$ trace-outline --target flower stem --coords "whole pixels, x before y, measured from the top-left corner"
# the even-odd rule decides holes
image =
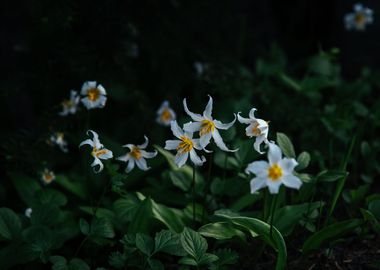
[[[211,184],[211,180],[212,164],[213,155],[212,151],[209,155],[209,162],[207,178],[206,180],[203,199],[204,203],[204,205],[202,209],[202,221],[204,221],[205,217],[205,211],[207,204],[208,206],[207,199],[207,193],[210,189]]]
[[[193,164],[193,169],[192,186],[192,198],[193,200],[192,202],[193,206],[192,204],[193,210],[193,222],[195,226],[195,164]]]
[[[270,226],[270,237],[273,238],[272,234],[273,230],[273,221],[277,205],[277,200],[278,196],[279,195],[275,194],[272,199],[271,211]]]

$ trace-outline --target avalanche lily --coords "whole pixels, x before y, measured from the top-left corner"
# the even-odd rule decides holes
[[[67,153],[68,151],[67,145],[68,145],[67,141],[65,139],[64,133],[60,132],[56,132],[50,136],[50,141],[48,141],[49,144],[53,144],[58,146],[61,150],[62,152]]]
[[[112,151],[108,150],[109,149],[104,148],[103,144],[100,143],[97,133],[91,130],[88,130],[87,134],[88,136],[90,132],[91,133],[93,137],[93,139],[88,139],[79,144],[79,148],[80,147],[84,145],[89,145],[93,148],[91,154],[94,158],[94,160],[92,164],[91,163],[91,167],[93,167],[95,173],[99,173],[103,170],[104,166],[101,161],[101,159],[105,160],[109,159],[113,157],[113,155]],[[98,170],[96,170],[96,166],[100,166]]]
[[[24,211],[26,212],[24,213],[26,217],[31,218],[32,212],[32,208],[28,208]]]
[[[59,115],[64,116],[66,116],[70,114],[75,114],[77,110],[80,99],[80,98],[77,92],[73,90],[71,90],[70,95],[70,99],[66,99],[61,103],[62,107],[63,110],[59,113]]]
[[[372,24],[374,20],[373,17],[373,10],[363,6],[363,5],[359,3],[354,5],[354,11],[345,15],[344,20],[346,29],[349,30],[353,29],[359,31],[363,31],[365,30],[367,25]]]
[[[255,108],[252,108],[249,113],[249,118],[244,118],[240,116],[240,111],[237,116],[238,117],[238,121],[243,124],[249,124],[247,128],[246,129],[246,135],[251,138],[254,136],[256,139],[254,144],[254,148],[258,153],[262,154],[265,153],[260,150],[260,146],[264,141],[267,145],[269,143],[267,138],[268,136],[269,126],[267,121],[260,119],[255,118],[254,114],[256,110]]]
[[[293,174],[294,169],[298,164],[295,159],[291,158],[282,158],[282,154],[281,150],[278,146],[273,143],[268,143],[269,147],[268,156],[269,163],[266,161],[257,161],[250,163],[246,169],[246,173],[253,173],[257,176],[250,181],[251,194],[262,188],[268,186],[270,194],[277,194],[282,183],[289,188],[298,189],[301,187],[302,183],[300,179]]]
[[[160,124],[165,126],[169,126],[171,122],[172,121],[176,119],[176,115],[174,111],[170,108],[169,103],[168,101],[164,101],[161,105],[157,112],[157,116],[156,121]]]
[[[44,184],[46,184],[46,185],[51,183],[51,182],[55,180],[55,176],[54,172],[46,168],[45,168],[43,172],[41,174],[41,179]]]
[[[198,166],[202,166],[206,160],[203,156],[199,157],[195,151],[195,149],[200,150],[205,150],[207,153],[208,151],[200,146],[200,139],[193,139],[193,133],[191,132],[183,131],[178,125],[176,121],[171,121],[171,129],[175,137],[176,137],[180,140],[166,140],[165,150],[177,150],[174,161],[178,167],[182,167],[186,162],[190,154],[190,159],[194,165]]]
[[[189,110],[187,106],[186,99],[183,100],[184,108],[186,112],[195,122],[191,122],[184,125],[184,130],[188,132],[195,132],[199,131],[200,139],[200,144],[201,148],[205,148],[210,142],[211,138],[213,138],[215,143],[221,150],[229,152],[234,152],[239,149],[232,150],[228,149],[223,140],[218,130],[218,129],[225,130],[229,129],[236,121],[236,114],[234,120],[228,124],[224,124],[220,121],[212,118],[213,99],[209,95],[209,100],[207,105],[202,115],[193,113]]]
[[[153,158],[157,155],[157,151],[152,152],[148,152],[144,150],[147,146],[149,142],[148,138],[144,135],[145,141],[143,144],[139,145],[127,144],[122,146],[129,148],[130,152],[124,155],[117,158],[117,160],[123,161],[128,163],[126,170],[127,174],[128,173],[134,168],[136,164],[138,168],[144,171],[146,171],[150,169],[151,168],[147,166],[147,163],[145,159],[148,158],[148,159]]]
[[[84,96],[81,100],[87,109],[102,108],[105,106],[107,98],[106,95],[106,91],[104,87],[100,84],[99,83],[98,85],[96,81],[88,81],[83,84],[81,91],[81,95]]]

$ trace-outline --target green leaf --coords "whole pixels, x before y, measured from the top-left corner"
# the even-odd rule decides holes
[[[182,247],[180,241],[179,235],[176,233],[172,232],[168,230],[163,230],[156,234],[154,241],[155,239],[155,248],[154,253],[160,252],[164,252],[172,255],[179,256],[184,256],[187,254],[186,253]]]
[[[175,186],[186,192],[187,191],[190,189],[191,185],[191,180],[184,172],[178,171],[170,171],[169,174],[169,176],[174,186]]]
[[[198,263],[199,263],[204,254],[205,254],[208,247],[207,242],[199,233],[194,231],[191,229],[186,227],[181,234],[180,239],[181,244],[182,246],[189,255]]]
[[[52,270],[68,270],[67,261],[64,257],[60,256],[51,256],[49,259],[52,264]]]
[[[252,194],[249,193],[239,197],[237,201],[236,201],[231,205],[230,209],[234,211],[240,211],[245,208],[252,205],[256,202],[260,200],[262,197],[262,193],[258,193]]]
[[[75,258],[71,260],[69,264],[69,270],[90,270],[90,268],[87,263],[80,259],[76,258]]]
[[[255,236],[259,235],[264,241],[275,249],[278,253],[276,266],[276,270],[282,270],[286,268],[287,256],[286,246],[283,238],[280,232],[273,226],[272,237],[270,234],[270,225],[260,220],[254,218],[230,216],[225,214],[216,214],[216,216],[226,219],[238,226],[244,228],[249,231],[251,235],[255,237]]]
[[[349,233],[351,233],[359,226],[364,222],[359,219],[352,219],[336,223],[326,227],[310,236],[304,243],[303,248],[303,253],[308,253],[314,250],[318,250],[324,245],[333,241]]]
[[[153,239],[149,236],[145,234],[139,233],[137,233],[136,236],[136,247],[143,253],[148,256],[150,256],[152,253],[154,247],[153,246]]]
[[[278,131],[277,136],[277,140],[276,138],[277,143],[281,149],[284,155],[289,158],[296,158],[296,157],[293,145],[291,141],[284,133],[279,133]]]
[[[40,204],[54,204],[58,206],[62,206],[66,205],[67,201],[67,200],[66,196],[62,193],[56,190],[47,188],[37,191],[35,194],[36,198]]]
[[[0,208],[0,239],[12,240],[13,239],[20,235],[21,229],[21,222],[19,218],[11,209],[5,208]]]
[[[60,220],[61,214],[61,212],[58,206],[54,204],[45,204],[34,207],[33,208],[33,212],[31,216],[31,223],[34,225],[44,225],[49,226],[57,224]]]
[[[346,177],[348,174],[349,173],[345,171],[335,170],[324,170],[317,175],[317,181],[320,182],[333,182],[338,180],[342,178],[342,177]]]
[[[92,236],[104,238],[113,238],[115,235],[115,233],[111,223],[108,219],[104,218],[98,218],[94,217],[91,223],[90,230],[90,235]]]
[[[41,189],[41,187],[37,180],[29,177],[25,175],[18,173],[13,173],[9,175],[12,180],[12,182],[20,197],[28,206],[32,205],[32,204],[34,197],[35,192]]]
[[[297,158],[298,165],[296,166],[296,170],[301,170],[307,168],[309,165],[311,158],[309,153],[304,151],[300,154],[299,155]]]
[[[237,236],[243,239],[245,239],[245,237],[244,233],[237,229],[231,224],[227,222],[217,222],[215,223],[210,223],[205,225],[201,227],[198,231],[202,236],[209,237],[219,240],[223,240],[233,238],[231,237]]]
[[[90,234],[90,226],[88,222],[82,218],[79,220],[79,224],[80,230],[83,234],[87,236],[88,235]]]
[[[201,259],[198,264],[199,265],[207,265],[212,263],[218,260],[219,259],[218,256],[214,255],[215,254],[205,253],[201,258]]]
[[[197,262],[194,258],[190,257],[182,257],[179,261],[180,264],[190,265],[193,266],[197,266]]]
[[[239,257],[238,253],[237,252],[230,249],[220,249],[215,252],[216,257],[217,255],[219,259],[216,264],[220,266],[225,265],[232,265],[236,263]]]
[[[179,233],[183,230],[184,226],[184,224],[180,217],[170,208],[165,206],[161,204],[158,204],[151,200],[152,209],[153,217],[164,223],[169,229]]]
[[[148,262],[149,266],[151,270],[163,270],[165,269],[163,264],[158,260],[150,258],[149,257]]]
[[[57,247],[57,241],[54,240],[55,236],[51,230],[48,227],[44,226],[33,226],[23,231],[23,235],[26,242],[30,244],[31,253],[32,252],[33,252],[41,258],[41,255],[44,256],[48,255],[49,251]]]
[[[132,220],[132,219],[139,207],[140,203],[140,201],[134,196],[128,196],[126,197],[118,200],[114,202],[113,207],[117,217],[124,223]]]
[[[87,190],[86,190],[85,186],[82,181],[70,181],[66,176],[62,175],[57,175],[55,181],[58,184],[64,188],[68,191],[80,198],[81,199],[85,201],[88,196]]]
[[[148,197],[141,202],[140,203],[129,225],[128,230],[129,233],[133,233],[142,232],[142,233],[147,232],[150,225],[153,217],[152,206],[152,201]]]
[[[379,220],[380,220],[380,200],[374,200],[370,202],[369,202],[368,206],[368,210]]]

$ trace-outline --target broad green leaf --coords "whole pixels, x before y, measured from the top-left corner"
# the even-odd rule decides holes
[[[353,233],[354,230],[364,222],[359,219],[352,219],[336,223],[326,227],[310,236],[304,243],[303,248],[303,253],[307,253],[316,250],[320,249],[324,245],[330,243],[330,242],[339,238],[349,233]]]
[[[198,264],[199,265],[207,265],[212,263],[218,260],[219,259],[218,256],[214,255],[215,254],[205,253],[201,258]]]
[[[368,205],[368,209],[379,221],[380,219],[380,200],[375,200],[371,201]]]
[[[197,266],[197,263],[195,259],[191,257],[182,257],[178,262],[178,263],[187,265],[196,266]]]
[[[147,232],[150,225],[153,217],[152,204],[152,200],[148,198],[147,198],[140,202],[140,203],[129,225],[128,230],[129,233],[133,233],[142,232],[142,233]]]
[[[14,239],[20,234],[21,230],[21,222],[19,218],[11,209],[5,208],[0,208],[0,240],[3,239],[10,240]]]
[[[53,264],[52,266],[52,270],[68,270],[67,261],[64,257],[60,256],[50,256],[49,261]]]
[[[224,214],[216,214],[216,216],[229,220],[230,222],[249,231],[252,236],[260,235],[264,241],[275,249],[278,253],[276,266],[276,270],[282,270],[286,268],[287,256],[287,252],[285,243],[283,238],[280,232],[273,226],[272,235],[271,237],[270,232],[270,225],[260,220],[254,218],[244,217],[239,217],[231,216]]]
[[[48,226],[56,224],[60,221],[61,213],[61,212],[58,206],[54,204],[42,204],[44,205],[39,205],[33,208],[33,212],[31,216],[31,223],[34,225],[44,225]]]
[[[240,211],[245,208],[252,205],[256,202],[260,200],[262,197],[262,193],[258,193],[252,194],[248,193],[240,197],[231,205],[230,209],[234,211]]]
[[[86,262],[80,259],[76,258],[75,258],[71,260],[69,264],[69,270],[90,270],[90,268]]]
[[[57,175],[55,181],[58,184],[64,188],[68,191],[75,195],[81,199],[84,200],[87,198],[88,198],[88,194],[84,184],[80,181],[73,181],[69,180],[66,176],[62,175]]]
[[[55,238],[55,236],[51,230],[47,227],[45,226],[32,226],[23,231],[23,236],[26,242],[29,243],[31,248],[31,252],[33,252],[37,255],[42,256],[40,255],[44,255],[46,256],[49,252],[51,250],[57,247],[57,243],[54,238]]]
[[[178,171],[170,171],[169,174],[169,176],[174,186],[178,187],[179,188],[184,191],[188,191],[190,189],[191,185],[191,180],[184,172]]]
[[[117,217],[125,223],[126,222],[131,221],[133,217],[138,209],[140,204],[140,201],[134,196],[131,195],[124,198],[118,200],[114,202],[113,207]]]
[[[160,252],[164,252],[172,255],[179,256],[184,256],[187,254],[186,253],[182,247],[180,241],[179,234],[173,232],[168,230],[163,230],[156,234],[154,241],[155,239],[155,248],[154,253]]]
[[[35,192],[41,189],[41,187],[37,179],[31,178],[25,175],[18,173],[13,173],[9,175],[12,180],[12,182],[16,189],[21,199],[29,206],[31,206],[33,201]]]
[[[104,238],[113,238],[115,235],[115,233],[111,223],[108,219],[104,218],[98,218],[94,217],[92,221],[90,227],[90,235],[92,236]]]
[[[198,229],[198,231],[202,236],[206,237],[210,237],[218,240],[222,240],[229,239],[235,236],[237,236],[242,239],[246,239],[244,233],[234,227],[231,223],[225,222],[217,222],[215,223],[210,223],[205,225]]]
[[[205,254],[208,247],[207,242],[199,233],[194,231],[191,229],[186,227],[181,234],[180,239],[181,244],[182,246],[189,255],[198,263],[199,263],[204,254]]]
[[[296,170],[301,170],[307,168],[310,162],[311,158],[309,153],[304,151],[300,154],[299,155],[297,158],[298,165],[296,166]]]
[[[216,257],[217,255],[219,259],[216,263],[220,266],[225,265],[232,265],[236,263],[239,257],[238,253],[237,252],[230,249],[220,249],[215,252]]]
[[[40,204],[54,204],[58,206],[62,206],[66,205],[67,201],[67,200],[66,196],[62,193],[56,190],[48,188],[37,191],[35,194],[36,198]]]
[[[284,155],[289,158],[296,158],[294,147],[290,139],[283,133],[279,133],[278,131],[277,136],[277,140],[276,138],[277,143],[281,149]]]
[[[324,170],[317,175],[317,180],[315,181],[322,182],[332,182],[337,181],[337,180],[347,176],[348,174],[348,172],[336,170]]]
[[[87,236],[88,235],[90,234],[90,226],[88,222],[82,218],[79,220],[79,224],[80,230],[83,234]]]
[[[152,254],[154,248],[153,244],[154,245],[153,239],[149,236],[145,234],[139,233],[138,234],[137,232],[135,242],[136,240],[136,247],[142,252],[146,255],[149,256]]]
[[[170,208],[165,206],[161,204],[155,203],[152,199],[151,201],[153,217],[157,219],[164,223],[169,229],[179,233],[183,230],[184,226],[184,224],[180,217]]]
[[[163,270],[165,269],[164,266],[159,260],[150,258],[149,257],[148,262],[149,266],[151,270]]]

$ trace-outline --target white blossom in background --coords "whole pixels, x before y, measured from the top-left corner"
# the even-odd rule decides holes
[[[212,118],[213,99],[209,95],[209,101],[202,115],[193,113],[189,110],[187,106],[186,99],[183,100],[184,108],[186,112],[195,122],[191,122],[184,125],[184,130],[188,132],[195,132],[199,131],[200,139],[200,147],[205,148],[210,142],[211,138],[213,138],[215,143],[221,150],[229,152],[234,152],[239,149],[232,150],[228,149],[223,140],[218,130],[218,129],[225,130],[229,129],[236,121],[236,114],[234,120],[228,124],[224,124],[220,121]]]
[[[287,187],[295,189],[299,189],[302,184],[301,180],[293,174],[295,168],[298,164],[295,159],[291,158],[282,158],[282,154],[281,150],[277,145],[273,143],[269,143],[268,160],[270,162],[264,161],[256,161],[249,164],[246,169],[246,174],[252,173],[257,176],[250,181],[251,194],[262,188],[268,187],[270,194],[277,194],[282,183]]]
[[[118,160],[129,163],[127,165],[126,172],[128,173],[133,170],[136,164],[138,168],[144,171],[146,171],[151,168],[147,166],[147,163],[145,159],[148,159],[153,158],[157,155],[157,151],[152,152],[148,152],[144,150],[148,145],[149,141],[147,137],[145,136],[144,135],[145,141],[143,144],[139,145],[127,144],[122,146],[129,148],[130,152],[124,155],[117,158],[117,160]]]
[[[161,105],[157,112],[157,117],[156,119],[157,123],[158,123],[165,126],[170,126],[171,121],[176,120],[176,115],[174,111],[170,108],[169,103],[168,101],[164,101]]]
[[[195,150],[203,150],[209,153],[209,151],[200,146],[200,139],[193,139],[193,133],[184,131],[179,127],[176,121],[171,121],[171,129],[174,135],[179,140],[167,140],[165,146],[165,150],[177,150],[174,161],[178,167],[182,167],[186,162],[190,155],[190,159],[194,165],[198,166],[202,166],[206,160],[204,156],[200,157],[197,154]]]
[[[106,96],[107,94],[105,89],[101,84],[97,84],[97,82],[95,81],[88,81],[83,84],[81,91],[81,95],[84,97],[81,100],[85,107],[88,109],[102,108],[105,106],[107,98]]]
[[[80,97],[77,92],[78,91],[71,90],[70,93],[70,99],[66,99],[61,103],[62,107],[62,111],[59,114],[59,115],[64,116],[66,116],[70,114],[75,114],[77,110],[79,102],[80,102]]]
[[[50,136],[49,144],[57,145],[61,150],[62,152],[67,153],[68,151],[68,147],[67,149],[68,144],[66,140],[65,141],[65,137],[64,133],[60,132],[56,132]]]
[[[32,212],[32,208],[28,208],[24,211],[26,212],[24,213],[26,217],[31,218]]]
[[[54,172],[46,168],[45,168],[43,172],[41,174],[41,181],[45,184],[50,184],[51,182],[55,180],[55,176]]]
[[[91,163],[91,167],[93,167],[95,173],[99,173],[103,170],[104,166],[101,160],[105,160],[109,159],[113,157],[113,155],[112,151],[108,150],[109,149],[104,148],[103,144],[100,143],[98,135],[95,131],[89,130],[88,129],[87,134],[90,135],[89,133],[91,133],[93,137],[92,139],[88,139],[80,143],[79,147],[83,146],[84,145],[89,145],[93,148],[91,154],[94,158],[94,160],[92,164]],[[98,166],[100,167],[97,171],[96,167]]]
[[[349,13],[345,15],[344,20],[345,26],[347,30],[351,30],[353,29],[359,31],[363,31],[365,30],[367,25],[372,24],[374,20],[373,15],[373,10],[366,7],[363,7],[363,5],[359,3],[358,3],[354,5],[353,12]]]
[[[193,66],[197,76],[200,77],[202,76],[208,67],[208,65],[202,62],[198,61],[197,61],[193,63]]]
[[[254,114],[256,110],[255,108],[252,108],[249,113],[249,118],[245,118],[240,116],[240,111],[237,116],[238,117],[238,121],[243,124],[248,124],[247,128],[246,129],[246,135],[251,138],[254,137],[256,138],[254,145],[254,149],[259,153],[261,154],[265,153],[260,150],[260,147],[263,142],[267,144],[269,143],[267,137],[268,137],[269,127],[268,122],[262,119],[260,119],[256,118]]]

